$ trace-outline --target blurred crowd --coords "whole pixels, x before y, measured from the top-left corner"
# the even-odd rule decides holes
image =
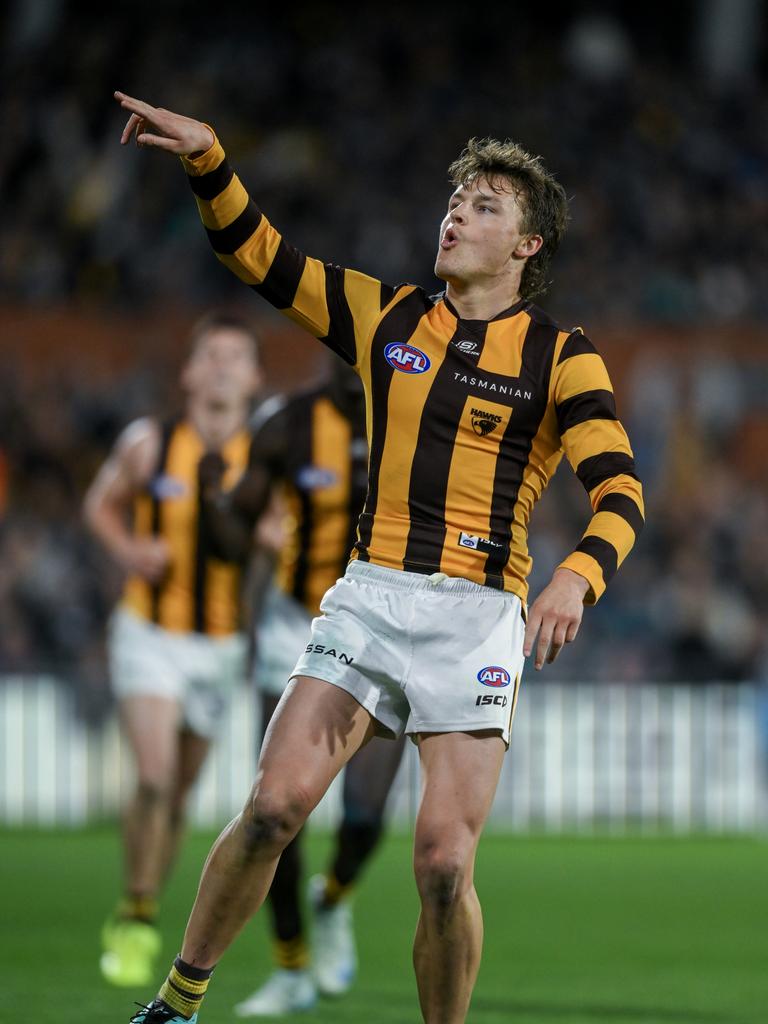
[[[315,4],[285,22],[260,20],[236,3],[215,21],[178,3],[155,5],[150,32],[141,17],[49,0],[15,8],[0,67],[0,185],[7,202],[0,227],[0,302],[53,307],[65,303],[122,311],[170,303],[183,307],[242,300],[243,287],[213,260],[176,160],[117,146],[122,117],[110,97],[115,87],[214,123],[239,172],[276,225],[293,243],[324,259],[363,268],[387,281],[431,282],[437,228],[449,191],[445,169],[470,135],[511,136],[542,155],[572,196],[572,226],[553,270],[556,283],[542,304],[565,323],[676,325],[711,325],[768,320],[768,231],[768,136],[768,89],[758,80],[715,91],[670,59],[642,59],[617,24],[589,35],[581,25],[548,39],[537,24],[501,34],[469,7],[424,20],[416,32],[405,15],[382,5],[351,14],[340,5]],[[550,678],[659,681],[764,678],[768,673],[768,501],[762,452],[768,449],[768,363],[716,354],[680,360],[655,351],[628,370],[624,414],[647,493],[649,527],[603,602],[586,616],[581,637],[547,673]],[[103,655],[104,622],[119,590],[119,576],[84,532],[79,513],[84,489],[122,424],[139,413],[166,408],[173,384],[146,363],[125,372],[108,392],[77,373],[24,376],[5,339],[0,390],[0,673],[47,671],[77,681],[86,712],[97,716],[108,704]],[[565,469],[533,518],[534,592],[575,542],[589,512],[582,491]]]
[[[30,378],[5,359],[0,377],[0,635],[0,674],[49,673],[75,685],[85,717],[98,717],[111,702],[105,674],[104,629],[109,612],[120,592],[122,578],[85,530],[81,514],[82,495],[121,428],[133,417],[167,407],[175,382],[145,366],[119,378],[108,391],[74,365],[68,373],[58,367]]]
[[[79,299],[126,306],[163,301],[219,302],[237,287],[224,270],[215,268],[177,161],[117,145],[123,117],[110,97],[115,87],[214,124],[242,177],[288,240],[324,259],[368,270],[384,280],[430,283],[439,221],[449,193],[445,169],[471,135],[511,136],[544,157],[572,196],[572,226],[558,263],[549,305],[566,320],[701,322],[768,318],[768,233],[756,229],[768,212],[768,112],[766,83],[747,78],[724,90],[690,68],[690,27],[674,27],[682,11],[663,12],[663,30],[637,43],[617,20],[563,17],[554,36],[546,8],[517,19],[511,8],[509,31],[498,32],[469,6],[427,6],[417,22],[400,5],[292,5],[282,20],[279,13],[255,15],[252,6],[231,2],[211,23],[210,12],[174,2],[153,5],[148,23],[139,1],[128,16],[118,6],[93,16],[90,4],[39,0],[17,5],[0,70],[0,186],[9,203],[0,225],[0,299],[45,303]],[[659,52],[665,36],[673,46],[679,32],[681,52]]]

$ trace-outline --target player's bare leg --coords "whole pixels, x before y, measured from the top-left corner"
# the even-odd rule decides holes
[[[186,964],[205,969],[213,966],[266,898],[280,853],[297,832],[346,762],[373,734],[373,719],[354,698],[339,688],[312,678],[300,677],[292,681],[281,700],[266,733],[254,786],[242,813],[227,826],[214,845],[205,864],[198,894],[187,926],[181,956]]]
[[[126,862],[126,889],[129,894],[155,898],[162,880],[169,834],[170,810],[177,769],[180,709],[177,701],[153,696],[137,696],[123,699],[120,710],[123,728],[134,754],[137,775],[135,792],[124,813],[124,838]]]
[[[134,755],[137,772],[136,789],[125,810],[123,835],[125,862],[124,898],[102,929],[102,954],[99,966],[105,979],[116,986],[136,986],[148,983],[153,973],[153,964],[161,945],[160,936],[154,926],[157,893],[162,880],[165,857],[169,841],[172,792],[177,772],[179,705],[176,701],[150,696],[134,696],[122,701],[120,710],[124,731]]]
[[[483,934],[482,915],[473,882],[475,851],[495,792],[506,746],[499,735],[494,733],[423,734],[418,745],[423,776],[423,793],[416,824],[414,869],[422,906],[414,946],[414,963],[423,1018],[427,1024],[460,1024],[465,1021],[480,962]]]
[[[168,822],[161,865],[161,881],[166,880],[175,862],[185,826],[187,804],[192,789],[199,776],[210,749],[212,741],[185,728],[178,736],[178,750],[176,770],[168,811]]]

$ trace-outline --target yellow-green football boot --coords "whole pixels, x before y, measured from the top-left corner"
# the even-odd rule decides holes
[[[153,980],[154,964],[161,948],[161,938],[157,929],[151,924],[142,921],[113,917],[108,920],[102,931],[102,942],[104,951],[100,959],[100,967],[103,977],[111,984],[121,987],[141,986],[149,984]]]

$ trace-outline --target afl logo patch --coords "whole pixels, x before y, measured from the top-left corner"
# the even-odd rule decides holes
[[[483,685],[498,688],[505,687],[510,685],[511,679],[510,675],[503,667],[497,666],[488,666],[480,670],[477,676],[478,681]]]
[[[384,356],[390,366],[399,371],[410,374],[420,374],[430,369],[431,362],[427,355],[417,348],[408,344],[397,342],[391,342],[384,348]]]

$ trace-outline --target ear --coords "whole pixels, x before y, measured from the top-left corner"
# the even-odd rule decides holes
[[[533,256],[540,251],[543,245],[543,239],[541,235],[530,235],[522,238],[515,249],[513,254],[516,258],[525,259]]]

